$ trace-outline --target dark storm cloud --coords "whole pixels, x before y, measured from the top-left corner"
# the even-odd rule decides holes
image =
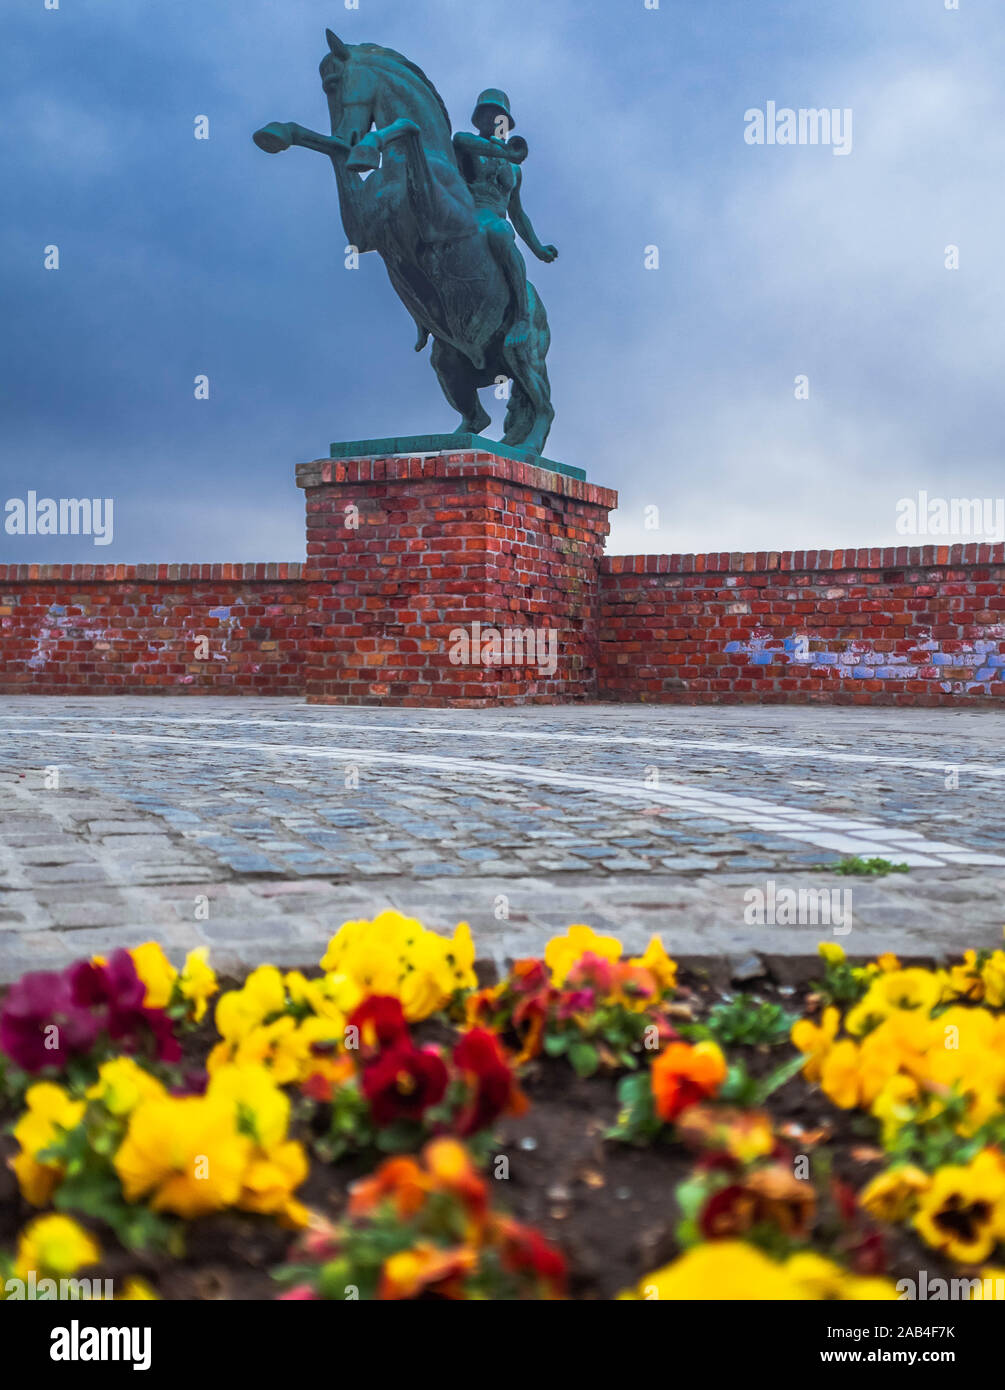
[[[5,18],[9,87],[3,160],[6,215],[0,240],[4,324],[0,500],[27,495],[115,497],[115,545],[97,551],[86,538],[0,537],[1,560],[219,560],[300,558],[303,530],[293,462],[326,453],[328,440],[450,429],[455,423],[376,255],[346,271],[333,177],[323,159],[299,149],[270,159],[252,145],[251,131],[271,118],[324,127],[325,109],[317,72],[328,24],[350,42],[377,41],[405,52],[430,74],[461,128],[481,87],[506,87],[529,147],[524,200],[540,236],[561,248],[555,265],[530,264],[553,324],[551,367],[557,419],[547,451],[622,492],[611,549],[690,550],[893,543],[896,500],[910,494],[1001,494],[1002,266],[1005,23],[999,3],[885,0],[684,3],[635,0],[361,0],[360,7],[272,0],[193,0],[137,6],[134,0],[61,0],[58,12],[37,3]],[[745,144],[744,111],[777,106],[852,109],[853,151]],[[60,270],[42,270],[44,246],[59,245]],[[210,140],[192,138],[196,115],[210,118]],[[193,398],[197,374],[210,376],[210,400]],[[960,270],[944,269],[946,245],[960,246]],[[794,381],[809,377],[810,400],[795,400]],[[658,529],[644,529],[645,507],[658,508]],[[644,268],[648,246],[659,248],[659,270]]]

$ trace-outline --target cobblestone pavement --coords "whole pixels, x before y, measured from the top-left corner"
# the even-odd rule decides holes
[[[312,964],[339,923],[392,904],[440,928],[468,919],[483,954],[497,959],[538,949],[551,933],[579,920],[638,945],[657,929],[676,955],[729,960],[738,979],[755,971],[757,960],[804,957],[832,932],[851,954],[886,950],[925,956],[1000,943],[1005,915],[1005,721],[996,711],[823,708],[663,708],[605,705],[465,711],[314,707],[297,700],[158,697],[8,698],[0,711],[0,980],[156,936],[174,956],[207,941],[221,969],[259,963]],[[851,854],[882,857],[911,867],[878,879],[846,878],[820,868]],[[784,901],[790,890],[805,890],[799,925],[786,925]],[[768,921],[751,920],[762,901]]]

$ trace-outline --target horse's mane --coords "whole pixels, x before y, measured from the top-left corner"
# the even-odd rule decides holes
[[[364,43],[356,46],[368,53],[382,55],[393,59],[413,73],[427,88],[436,101],[442,113],[447,126],[448,133],[452,132],[452,122],[442,98],[432,82],[419,66],[395,50],[374,43]]]

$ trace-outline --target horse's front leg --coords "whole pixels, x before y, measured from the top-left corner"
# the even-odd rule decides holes
[[[271,122],[254,133],[252,138],[258,147],[270,154],[283,152],[294,145],[310,149],[330,155],[337,151],[345,152],[349,148],[332,136],[319,133],[296,123]]]
[[[344,229],[350,242],[361,252],[376,249],[364,231],[366,221],[360,199],[361,184],[358,179],[346,177],[346,161],[350,147],[331,135],[325,135],[295,123],[272,122],[255,132],[253,138],[257,146],[269,153],[280,153],[295,145],[325,154],[331,159],[336,177]]]
[[[421,128],[409,118],[401,117],[382,129],[369,131],[352,149],[347,160],[347,169],[359,172],[376,169],[379,165],[382,150],[395,141],[404,139],[407,143],[405,156],[406,184],[410,205],[415,218],[419,239],[427,243],[441,239],[443,234],[434,191],[434,181],[421,140]]]

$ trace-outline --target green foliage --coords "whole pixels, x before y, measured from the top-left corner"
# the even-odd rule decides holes
[[[817,872],[831,872],[846,876],[884,876],[891,873],[907,873],[910,866],[905,863],[894,863],[882,857],[873,857],[866,859],[859,856],[847,856],[837,863],[816,866]]]
[[[623,1142],[640,1145],[648,1144],[659,1135],[664,1126],[655,1109],[652,1093],[650,1076],[648,1070],[623,1077],[617,1086],[617,1096],[620,1106],[616,1122],[606,1133],[605,1137]]]
[[[718,1093],[718,1099],[722,1102],[748,1108],[761,1108],[770,1096],[799,1072],[806,1061],[802,1054],[797,1054],[774,1068],[764,1079],[751,1076],[742,1060],[730,1066],[726,1079]]]
[[[356,1084],[350,1082],[335,1087],[331,1099],[331,1108],[328,1127],[325,1133],[314,1140],[313,1146],[319,1157],[328,1162],[334,1162],[349,1154],[376,1148],[377,1135],[371,1118],[369,1103]]]
[[[110,1226],[125,1247],[132,1250],[154,1250],[179,1255],[183,1253],[183,1232],[181,1224],[152,1211],[146,1205],[127,1202],[113,1164],[115,1154],[122,1141],[127,1123],[123,1118],[112,1115],[99,1100],[88,1105],[80,1122],[73,1129],[60,1131],[58,1138],[37,1155],[40,1162],[61,1164],[65,1173],[53,1198],[53,1206],[58,1210],[102,1220]]]
[[[705,1022],[705,1030],[721,1047],[767,1045],[781,1043],[787,1039],[798,1016],[787,1011],[777,1002],[760,1001],[749,995],[740,993],[730,1002],[717,1004],[709,1013]]]
[[[542,1039],[542,1047],[545,1054],[553,1058],[564,1056],[580,1077],[593,1076],[601,1067],[635,1070],[639,1064],[639,1053],[646,1041],[647,1030],[656,1030],[652,1016],[644,1012],[631,1010],[617,1002],[596,1008],[590,1015],[577,1015],[564,1020],[550,1019]]]
[[[858,1003],[867,992],[871,978],[859,967],[853,965],[845,959],[837,961],[825,961],[824,975],[822,980],[812,982],[811,989],[820,995],[825,1003],[846,1007],[850,1007]]]
[[[970,1135],[961,1134],[969,1111],[968,1097],[955,1091],[948,1099],[941,1099],[938,1111],[925,1121],[915,1116],[900,1128],[893,1143],[886,1146],[895,1163],[910,1163],[931,1174],[944,1165],[966,1165],[984,1148],[1005,1146],[1005,1114],[998,1114]],[[924,1095],[920,1098],[923,1111],[926,1099]]]

